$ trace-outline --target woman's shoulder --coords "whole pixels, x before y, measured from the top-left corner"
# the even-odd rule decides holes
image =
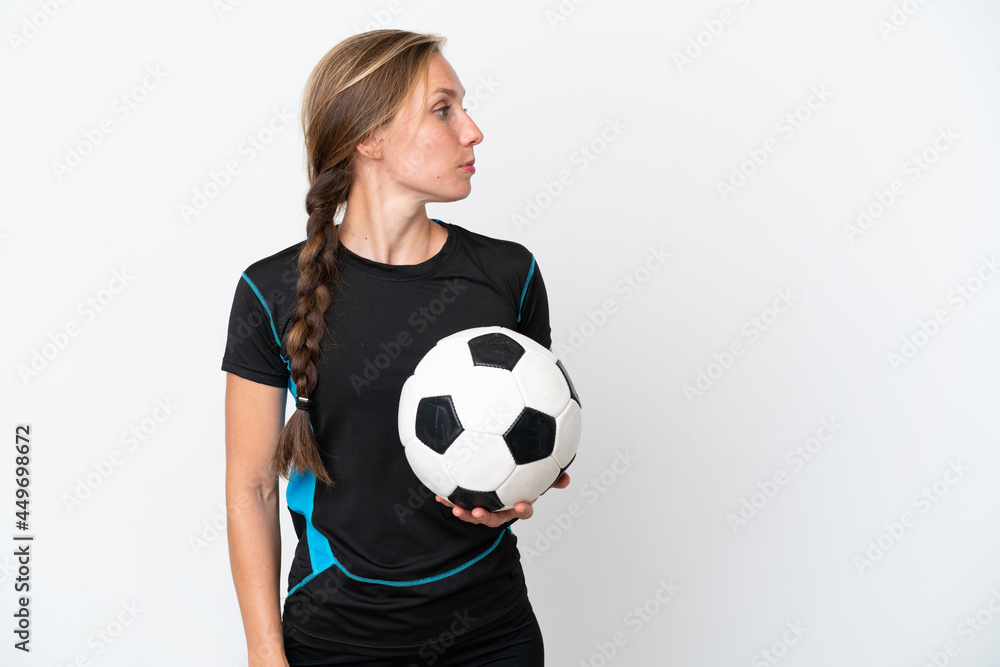
[[[299,273],[298,264],[298,257],[306,241],[305,239],[265,257],[255,260],[244,269],[244,274],[255,284],[262,288],[272,289],[282,285],[294,287],[297,282]]]
[[[297,267],[298,256],[306,242],[305,240],[301,240],[287,247],[254,261],[247,267],[247,272],[252,270],[256,272],[272,270],[282,270],[291,265]]]
[[[474,255],[482,260],[496,262],[504,266],[517,268],[522,264],[526,266],[533,260],[533,253],[521,243],[510,239],[491,236],[473,231],[454,223],[448,223],[450,227],[457,230],[463,245],[469,253]]]
[[[280,325],[287,317],[295,303],[299,276],[298,263],[298,256],[305,242],[304,240],[252,262],[243,271],[239,281],[238,294],[242,289],[244,301],[261,303],[271,318]]]

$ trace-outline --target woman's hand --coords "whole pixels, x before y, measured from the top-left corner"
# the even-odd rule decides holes
[[[526,519],[531,517],[533,513],[533,503],[517,502],[512,509],[496,512],[491,512],[481,507],[477,507],[470,511],[454,505],[437,494],[434,499],[452,509],[453,515],[466,522],[486,525],[490,527],[497,527],[513,519]],[[562,489],[569,485],[570,479],[567,473],[563,472],[550,488]]]

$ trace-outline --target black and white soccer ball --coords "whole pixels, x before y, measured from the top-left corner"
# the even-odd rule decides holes
[[[398,429],[410,467],[426,487],[453,504],[469,510],[477,506],[492,511],[511,509],[517,501],[531,502],[548,489],[575,458],[581,431],[581,402],[562,364],[553,353],[528,337],[505,328],[496,326],[467,329],[443,338],[424,356],[402,388],[399,406]]]

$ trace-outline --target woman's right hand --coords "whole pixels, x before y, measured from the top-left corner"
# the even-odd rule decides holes
[[[280,656],[271,660],[263,661],[254,661],[252,660],[248,662],[248,667],[291,667],[286,657]]]
[[[265,648],[261,647],[256,650],[252,650],[248,662],[248,667],[290,667],[283,645],[277,647],[272,645]]]

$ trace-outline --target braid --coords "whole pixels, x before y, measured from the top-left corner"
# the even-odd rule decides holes
[[[299,274],[296,297],[284,343],[289,355],[289,368],[297,398],[311,399],[318,382],[317,367],[328,332],[326,314],[334,300],[339,274],[337,255],[339,241],[335,218],[346,210],[349,190],[357,173],[358,145],[391,126],[421,80],[424,84],[426,97],[426,75],[431,57],[440,52],[444,37],[395,29],[379,29],[347,38],[328,52],[314,68],[305,87],[301,118],[306,151],[307,174],[310,185],[306,198],[307,236],[298,259]],[[293,468],[296,473],[312,472],[317,479],[331,486],[335,483],[326,470],[307,410],[296,409],[280,433],[271,463],[275,473],[288,478]]]
[[[306,206],[309,217],[307,224],[307,239],[298,258],[299,276],[296,290],[297,296],[285,342],[290,356],[290,372],[299,398],[309,398],[317,383],[316,366],[322,351],[322,342],[328,332],[326,314],[332,302],[333,293],[339,273],[336,257],[338,234],[334,220],[337,209],[346,201],[350,178],[346,170],[335,167],[321,172],[314,181],[306,197]],[[313,472],[318,479],[331,486],[335,483],[327,472],[320,456],[318,444],[306,411],[296,409],[280,435],[274,457],[274,467],[278,474],[288,477],[291,469]]]

